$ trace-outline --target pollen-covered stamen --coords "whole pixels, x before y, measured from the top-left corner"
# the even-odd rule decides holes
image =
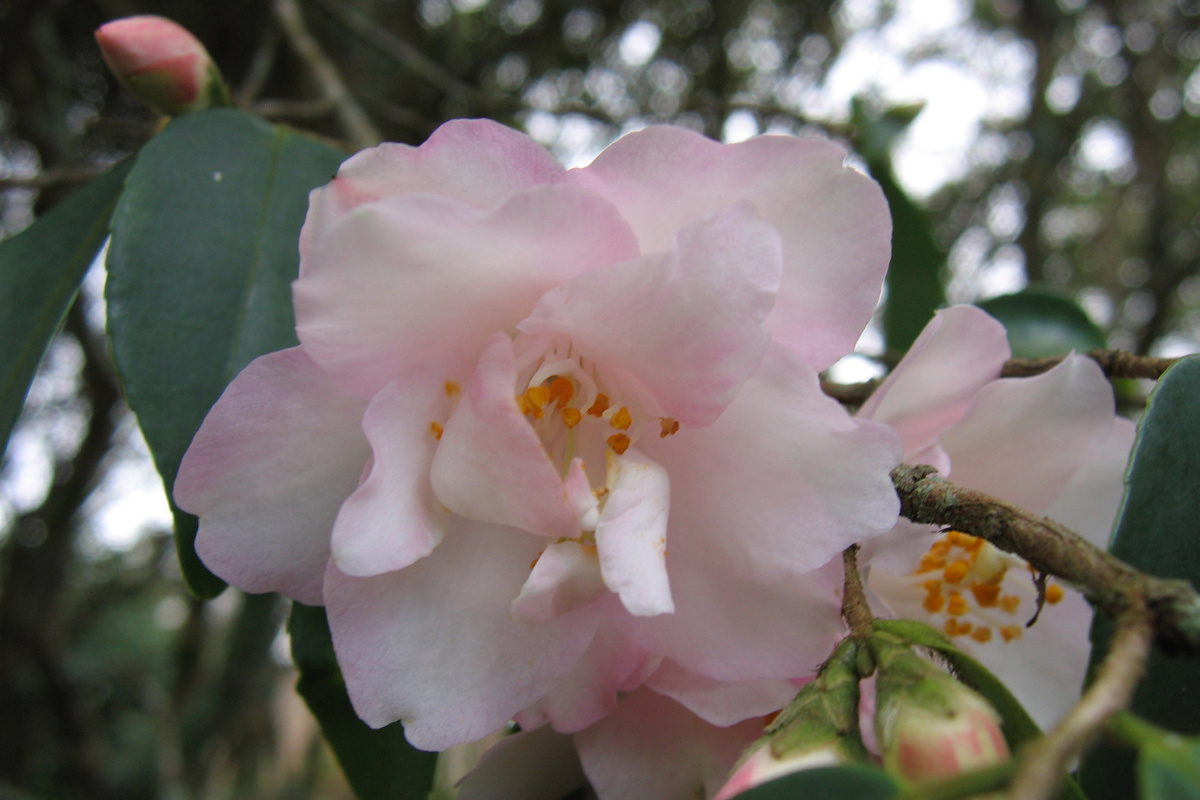
[[[1010,567],[1022,565],[1021,559],[1004,553],[982,539],[955,531],[951,531],[935,541],[921,558],[913,574],[924,594],[922,606],[930,615],[944,615],[943,630],[950,637],[966,636],[983,645],[997,638],[1005,643],[1021,638],[1022,629],[1005,618],[1018,615],[1022,602],[1017,582],[1009,579]],[[1054,605],[1065,597],[1062,587],[1052,584],[1046,588],[1046,603]]]
[[[611,427],[618,430],[625,431],[629,429],[632,423],[632,418],[627,407],[622,406],[610,417],[609,422]]]
[[[593,404],[585,412],[591,416],[600,417],[610,408],[610,402],[608,396],[603,393],[598,393]]]
[[[661,430],[660,434],[660,438],[665,438],[678,432],[680,428],[679,422],[673,418],[669,417],[662,417],[660,421]]]
[[[436,421],[430,422],[429,428],[430,432],[435,439],[440,440],[444,431],[443,425]]]

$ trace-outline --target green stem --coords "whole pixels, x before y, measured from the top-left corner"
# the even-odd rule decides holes
[[[965,773],[937,783],[916,785],[903,792],[896,800],[956,800],[1003,789],[1007,786],[1015,772],[1017,765],[1015,761],[1011,759],[999,764]]]

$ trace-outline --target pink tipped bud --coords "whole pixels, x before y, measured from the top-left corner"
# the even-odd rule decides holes
[[[133,94],[164,114],[173,115],[228,103],[228,93],[219,73],[203,45],[186,29],[174,22],[158,16],[144,15],[115,20],[100,27],[94,34],[106,63],[121,83]]]
[[[831,744],[802,752],[792,752],[779,758],[773,753],[770,742],[766,741],[752,751],[735,770],[713,800],[728,800],[759,785],[802,770],[848,763],[855,759],[847,757],[839,746]]]

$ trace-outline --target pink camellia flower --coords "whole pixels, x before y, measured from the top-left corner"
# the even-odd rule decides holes
[[[218,103],[226,91],[221,77],[204,46],[187,30],[169,19],[152,15],[140,15],[114,20],[100,27],[95,33],[104,60],[119,81],[133,94],[165,114],[172,115],[198,110]]]
[[[1085,356],[1072,355],[1049,372],[1031,378],[998,378],[1010,352],[1003,326],[979,309],[963,306],[942,310],[858,414],[893,426],[903,438],[905,463],[929,463],[955,483],[986,492],[1064,524],[1105,548],[1123,491],[1123,475],[1135,435],[1132,422],[1116,416],[1111,386],[1098,366]],[[1036,611],[1037,591],[1026,562],[972,536],[952,531],[940,535],[934,528],[902,520],[891,534],[868,544],[861,558],[869,567],[868,588],[876,595],[876,612],[925,621],[944,631],[997,674],[1043,727],[1054,722],[1072,705],[1081,690],[1089,652],[1090,607],[1079,592],[1051,581],[1036,625],[1025,627]]]
[[[841,632],[837,600],[842,548],[891,529],[899,507],[888,474],[900,455],[895,432],[867,419],[853,419],[821,392],[816,374],[852,348],[876,301],[888,255],[891,224],[876,184],[843,164],[844,152],[828,142],[771,136],[725,147],[686,130],[659,126],[624,136],[584,169],[566,171],[531,139],[488,120],[446,123],[420,148],[387,144],[349,159],[331,184],[314,192],[300,242],[301,268],[293,291],[300,346],[257,359],[232,382],[196,435],[174,485],[179,506],[201,517],[196,551],[217,574],[248,592],[278,591],[308,604],[325,604],[337,654],[356,712],[374,727],[400,718],[413,745],[437,750],[480,738],[515,718],[528,730],[547,722],[564,734],[591,728],[617,706],[617,695],[643,685],[724,726],[782,706],[795,689],[788,679],[824,658]],[[585,735],[584,762],[604,748]]]

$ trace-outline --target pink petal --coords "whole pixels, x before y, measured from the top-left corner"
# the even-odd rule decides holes
[[[359,152],[341,165],[337,175],[328,185],[313,192],[302,236],[301,250],[306,251],[313,236],[323,233],[339,218],[360,205],[403,194],[425,193],[443,196],[477,208],[486,209],[499,204],[510,194],[521,189],[561,180],[565,170],[545,149],[523,134],[490,120],[453,120],[441,125],[419,148],[391,142]]]
[[[819,371],[851,351],[877,303],[890,252],[891,222],[885,198],[875,182],[843,164],[846,154],[840,147],[823,140],[769,136],[724,146],[682,128],[652,127],[626,135],[607,149],[587,168],[568,172],[568,179],[599,192],[613,201],[634,227],[643,252],[671,250],[676,232],[690,221],[742,201],[750,201],[783,238],[784,275],[779,298],[769,323],[776,340],[796,350]]]
[[[770,337],[763,322],[773,306],[780,279],[781,263],[779,236],[771,226],[759,220],[750,205],[741,203],[682,227],[669,255],[651,255],[585,274],[549,291],[518,329],[530,333],[566,333],[583,354],[601,364],[617,364],[636,375],[670,415],[685,425],[708,425],[720,415],[742,383],[758,367]]]
[[[1107,549],[1124,492],[1124,478],[1135,439],[1136,429],[1132,421],[1114,416],[1110,433],[1101,445],[1094,459],[1073,476],[1063,491],[1046,512],[1046,516],[1062,523],[1102,549]]]
[[[1002,366],[1011,354],[1004,327],[987,313],[974,306],[955,306],[938,312],[894,370],[859,410],[858,416],[891,426],[900,433],[904,446],[904,458],[911,463],[914,456],[936,444],[939,436],[964,416],[976,394],[982,387],[999,377]]]
[[[527,729],[502,739],[485,753],[478,765],[458,783],[458,800],[560,800],[587,783],[572,738],[545,726],[534,730]]]
[[[763,733],[763,720],[756,719],[723,728],[710,725],[671,700],[644,688],[622,697],[619,708],[591,727],[574,735],[584,771],[601,800],[690,800],[711,796],[719,790],[742,751]]]
[[[728,726],[753,717],[760,717],[783,708],[795,697],[799,690],[793,681],[785,679],[767,679],[755,681],[723,682],[689,672],[671,661],[666,661],[644,684],[649,688],[676,701],[708,723],[719,726]]]
[[[950,479],[961,485],[984,491],[1037,513],[1044,513],[1075,473],[1096,456],[1098,449],[1111,432],[1115,406],[1111,387],[1099,367],[1087,357],[1073,355],[1052,370],[1036,377],[995,380],[978,393],[974,404],[960,422],[942,437],[942,444],[951,459]]]
[[[639,447],[670,472],[672,484],[672,531],[678,531],[727,560],[727,570],[758,581],[773,581],[819,568],[849,545],[887,532],[895,523],[900,507],[888,472],[900,461],[898,436],[888,427],[850,417],[840,404],[823,394],[813,369],[783,348],[772,344],[760,368],[717,422],[706,428],[685,428],[671,438],[639,440]]]
[[[629,613],[638,616],[651,616],[674,612],[665,561],[670,482],[665,469],[634,449],[623,455],[610,455],[608,493],[595,534],[601,573],[608,588],[619,596]]]
[[[586,605],[605,594],[606,590],[594,546],[586,546],[574,541],[565,541],[548,545],[539,556],[519,594],[512,602],[512,615],[514,619],[530,622],[549,621]]]
[[[355,711],[370,725],[377,728],[398,719],[403,720],[408,740],[421,749],[438,750],[479,739],[506,724],[514,714],[547,693],[586,651],[596,629],[598,617],[586,608],[547,622],[532,624],[511,619],[508,606],[526,578],[544,540],[518,531],[454,518],[446,537],[430,556],[402,570],[368,578],[347,577],[332,566],[326,576],[325,597],[334,644]]]
[[[363,577],[400,569],[429,554],[441,540],[450,515],[433,494],[428,475],[437,443],[430,424],[445,422],[450,414],[450,400],[444,388],[448,379],[462,380],[457,370],[449,371],[438,365],[411,370],[382,389],[371,401],[363,418],[363,427],[373,452],[372,465],[364,481],[343,505],[333,528],[332,549],[338,568],[347,575]]]
[[[235,586],[249,592],[279,591],[306,604],[320,604],[324,569],[329,558],[330,532],[340,505],[354,489],[370,453],[359,424],[366,404],[324,375],[299,347],[260,356],[232,381],[207,416],[182,460],[173,491],[178,506],[201,517],[196,550],[209,568]]]
[[[511,339],[501,333],[490,338],[459,404],[449,419],[432,462],[432,486],[439,501],[455,513],[470,519],[512,526],[547,537],[579,537],[580,528],[574,504],[569,501],[563,482],[531,426],[515,404],[516,371]]]
[[[361,205],[338,218],[326,231],[310,236],[302,260],[300,279],[293,286],[298,335],[313,358],[331,373],[344,377],[365,393],[374,393],[406,368],[453,354],[473,362],[487,338],[498,331],[510,331],[529,314],[545,291],[586,271],[637,256],[636,244],[626,224],[607,201],[578,187],[538,186],[516,192],[491,211],[483,211],[454,200],[427,194],[410,194]]]
[[[572,733],[585,729],[611,712],[617,705],[619,692],[629,691],[639,686],[658,663],[658,659],[652,658],[615,624],[611,616],[598,631],[587,651],[571,670],[541,699],[515,716],[515,720],[526,730],[549,723],[559,732]]]

